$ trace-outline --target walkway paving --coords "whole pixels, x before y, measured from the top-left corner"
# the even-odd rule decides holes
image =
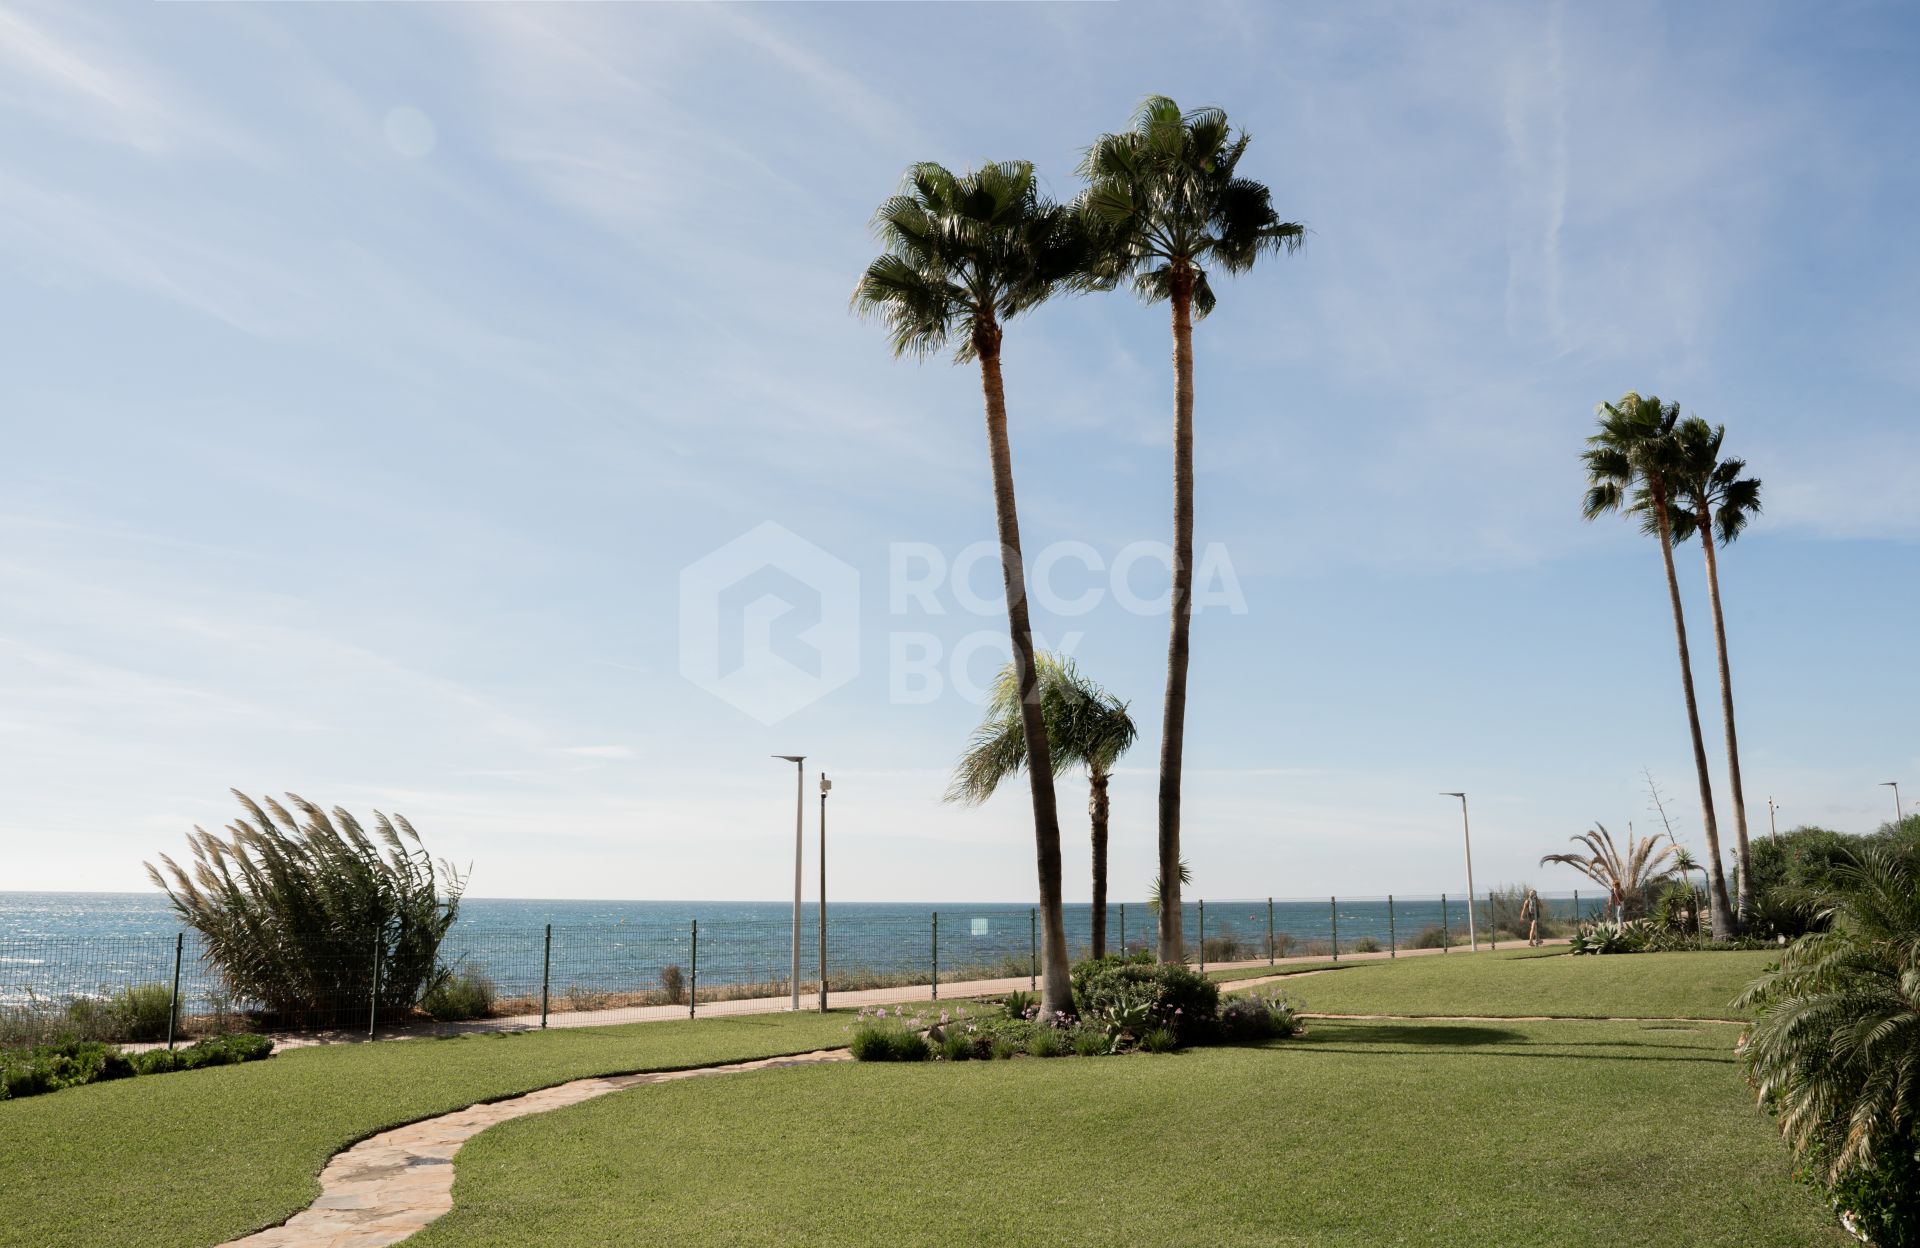
[[[848,1050],[838,1049],[689,1070],[582,1079],[498,1102],[485,1103],[379,1134],[336,1155],[321,1173],[322,1196],[283,1225],[230,1242],[221,1248],[383,1248],[407,1238],[451,1210],[455,1154],[465,1141],[496,1123],[577,1104],[610,1093],[643,1085],[751,1071],[852,1060]]]

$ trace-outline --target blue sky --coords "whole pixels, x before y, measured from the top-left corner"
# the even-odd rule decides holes
[[[865,222],[909,162],[1030,158],[1064,198],[1079,150],[1150,91],[1222,106],[1255,136],[1245,165],[1310,232],[1306,249],[1230,282],[1198,337],[1199,540],[1218,544],[1246,610],[1205,611],[1195,627],[1185,834],[1200,896],[1437,892],[1462,888],[1453,788],[1473,794],[1478,881],[1577,882],[1532,864],[1592,823],[1649,825],[1641,769],[1656,775],[1697,852],[1699,821],[1657,551],[1622,523],[1582,524],[1577,454],[1596,402],[1638,388],[1720,422],[1766,484],[1767,514],[1722,561],[1751,815],[1864,830],[1891,814],[1887,778],[1920,800],[1913,624],[1920,599],[1917,144],[1920,25],[1899,5],[1332,6],[84,6],[0,2],[0,888],[145,888],[140,861],[229,816],[228,786],[405,813],[490,896],[779,897],[788,878],[791,777],[768,753],[807,752],[834,775],[835,892],[850,899],[1017,899],[1033,894],[1031,835],[1018,791],[968,812],[937,800],[978,708],[963,692],[997,662],[967,639],[1001,627],[954,591],[891,611],[890,544],[959,553],[993,534],[977,375],[942,362],[896,362],[845,301],[873,248]],[[1027,546],[1085,542],[1104,560],[1167,535],[1171,385],[1166,311],[1119,295],[1053,303],[1008,330],[1007,375]],[[680,570],[771,521],[858,571],[857,625],[802,636],[855,654],[854,678],[769,727],[680,674]],[[1152,788],[1166,623],[1111,594],[1085,615],[1037,611],[1035,627],[1135,706],[1144,736],[1114,784],[1116,894],[1141,896],[1152,873]],[[932,700],[901,700],[890,638],[935,638],[948,665]],[[1703,703],[1715,704],[1698,550],[1681,552]],[[1087,895],[1082,785],[1061,780],[1070,899]],[[1718,799],[1729,824],[1718,730],[1709,723]]]

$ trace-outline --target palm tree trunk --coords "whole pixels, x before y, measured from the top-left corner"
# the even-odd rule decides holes
[[[1753,903],[1752,874],[1728,655],[1710,510],[1703,502],[1697,509],[1697,525],[1703,546],[1717,654],[1723,728],[1728,758],[1732,808],[1735,820],[1737,875],[1737,917],[1743,927],[1752,911]]]
[[[1091,953],[1096,959],[1105,955],[1106,947],[1108,863],[1108,824],[1109,820],[1108,773],[1101,768],[1090,768],[1089,812],[1091,822],[1092,860]]]
[[[1026,758],[1034,817],[1041,924],[1041,1018],[1071,1012],[1073,1004],[1062,907],[1061,843],[1049,746],[1040,706],[1017,515],[997,326],[986,322],[976,332],[986,411],[995,504],[1013,657],[1016,666]]]
[[[1736,929],[1725,879],[1710,778],[1691,671],[1689,647],[1671,545],[1671,522],[1663,483],[1656,478],[1649,481],[1673,617],[1685,701],[1702,810],[1703,828],[1709,856],[1710,900],[1715,936],[1721,938],[1732,935]]]
[[[1165,963],[1183,962],[1182,905],[1180,875],[1180,828],[1184,734],[1190,642],[1193,547],[1193,371],[1191,310],[1193,283],[1191,273],[1175,271],[1171,289],[1175,381],[1174,462],[1174,534],[1172,560],[1171,619],[1161,745],[1158,802],[1158,846],[1162,892],[1158,921],[1158,958]]]

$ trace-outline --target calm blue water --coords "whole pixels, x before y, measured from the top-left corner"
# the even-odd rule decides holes
[[[442,950],[447,960],[482,970],[507,994],[537,993],[546,966],[553,994],[654,990],[668,965],[691,975],[696,963],[701,986],[773,982],[789,975],[793,947],[791,903],[743,901],[606,901],[467,898]],[[165,981],[172,973],[174,937],[182,928],[161,894],[0,892],[0,1005],[105,992],[130,983]],[[1033,937],[1029,906],[1013,904],[834,903],[829,906],[828,975],[857,971],[930,973],[936,952],[943,979],[969,968],[1027,962]],[[1363,939],[1405,943],[1425,928],[1444,924],[1458,936],[1467,928],[1463,904],[1434,897],[1395,898],[1391,915],[1385,898],[1279,900],[1272,903],[1272,927],[1280,952],[1325,952],[1337,931],[1342,950]],[[1214,959],[1265,957],[1269,918],[1268,902],[1263,900],[1205,903],[1204,925]],[[1140,901],[1109,904],[1108,944],[1140,948],[1152,937],[1152,917]],[[218,985],[189,930],[183,962],[184,996],[199,1001]],[[817,910],[802,908],[801,978],[818,977]],[[1090,944],[1090,906],[1066,906],[1068,941],[1078,954]],[[1190,943],[1201,931],[1201,905],[1184,907],[1184,930]],[[1553,914],[1571,914],[1569,900],[1548,898]],[[1222,938],[1240,942],[1238,951],[1218,947]],[[1476,907],[1485,925],[1487,901]]]

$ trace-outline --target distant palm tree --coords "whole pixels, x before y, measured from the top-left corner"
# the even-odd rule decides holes
[[[1035,658],[1041,707],[1056,775],[1075,764],[1084,765],[1088,776],[1092,850],[1092,895],[1091,940],[1093,957],[1105,955],[1108,883],[1109,781],[1112,769],[1136,738],[1136,728],[1124,703],[1081,674],[1071,659],[1038,651]],[[971,805],[987,800],[1002,780],[1025,768],[1026,754],[1016,671],[1010,662],[995,681],[985,716],[956,768],[945,799]]]
[[[1720,693],[1736,836],[1738,915],[1743,924],[1753,910],[1753,877],[1736,729],[1730,669],[1715,550],[1715,538],[1722,548],[1737,539],[1761,508],[1759,479],[1745,476],[1745,460],[1720,457],[1726,427],[1711,425],[1696,416],[1681,421],[1675,429],[1675,457],[1669,481],[1676,506],[1672,513],[1672,541],[1678,546],[1697,534],[1703,547],[1717,652]]]
[[[908,169],[900,193],[885,201],[874,215],[874,230],[886,251],[868,266],[851,299],[857,312],[879,318],[889,331],[895,355],[926,356],[952,347],[956,361],[980,364],[1002,568],[1034,815],[1041,918],[1042,1017],[1072,1011],[1072,994],[1061,899],[1060,835],[1048,742],[1040,708],[1015,495],[1001,362],[1003,323],[1047,300],[1085,267],[1085,240],[1078,215],[1041,197],[1030,162],[1005,162],[958,174],[930,161]]]
[[[1679,869],[1677,862],[1666,862],[1679,849],[1671,841],[1661,847],[1662,833],[1636,839],[1630,832],[1625,852],[1619,851],[1605,826],[1596,822],[1595,830],[1569,838],[1584,846],[1586,852],[1551,854],[1540,858],[1540,866],[1551,863],[1571,866],[1606,890],[1617,921],[1624,921],[1627,898],[1643,895],[1649,884],[1671,875]]]
[[[1101,136],[1085,154],[1080,170],[1090,183],[1080,202],[1095,243],[1088,281],[1105,289],[1131,277],[1136,292],[1149,302],[1171,303],[1175,379],[1172,589],[1167,681],[1163,712],[1158,803],[1158,852],[1161,878],[1171,880],[1158,925],[1158,955],[1165,963],[1182,961],[1180,889],[1177,872],[1193,575],[1193,319],[1210,314],[1216,301],[1208,270],[1239,274],[1265,254],[1299,249],[1305,227],[1279,218],[1266,185],[1239,175],[1236,168],[1250,141],[1246,132],[1234,133],[1223,110],[1207,107],[1183,113],[1172,99],[1149,95],[1137,109],[1131,131]]]
[[[1675,428],[1679,420],[1679,406],[1629,392],[1617,403],[1603,403],[1598,407],[1599,431],[1590,437],[1583,458],[1589,475],[1582,511],[1589,521],[1614,510],[1639,512],[1644,527],[1658,537],[1669,593],[1710,867],[1710,905],[1715,935],[1737,932],[1725,880],[1711,785],[1692,676],[1684,615],[1672,553],[1673,488],[1670,480],[1675,458]]]

